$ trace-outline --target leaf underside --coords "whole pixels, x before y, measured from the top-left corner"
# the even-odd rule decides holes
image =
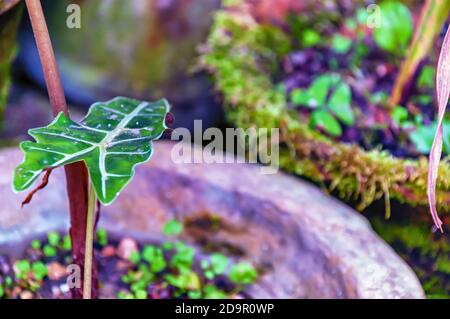
[[[45,169],[53,168],[80,161],[84,161],[87,167],[98,198],[102,204],[108,205],[112,203],[121,191],[130,181],[134,174],[134,167],[149,160],[152,154],[152,141],[160,138],[166,128],[165,117],[170,107],[166,100],[162,100],[152,103],[119,97],[109,101],[96,103],[91,106],[87,115],[78,123],[71,120],[61,113],[48,126],[29,130],[29,133],[37,142],[26,141],[21,143],[20,147],[25,155],[24,161],[15,169],[13,180],[13,191],[19,192],[31,187],[33,183]]]

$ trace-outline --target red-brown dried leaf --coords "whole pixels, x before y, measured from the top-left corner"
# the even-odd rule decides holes
[[[44,188],[45,188],[48,183],[50,175],[52,171],[52,169],[48,169],[46,170],[41,183],[35,188],[30,192],[28,194],[24,200],[23,200],[21,205],[22,207],[27,204],[30,203],[35,193]]]
[[[442,222],[438,215],[436,207],[436,184],[439,165],[442,153],[443,135],[443,130],[442,125],[447,103],[450,95],[450,28],[449,28],[445,37],[440,54],[437,70],[436,79],[436,86],[438,106],[438,125],[436,134],[434,139],[429,158],[428,185],[427,193],[429,202],[430,210],[435,224],[442,232]]]

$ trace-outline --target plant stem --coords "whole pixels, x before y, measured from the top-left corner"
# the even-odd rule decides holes
[[[54,53],[40,0],[26,0],[26,4],[30,18],[35,38],[36,43],[39,53],[48,93],[54,117],[60,112],[64,112],[68,116],[69,114],[58,70]]]
[[[25,0],[30,18],[32,27],[36,42],[45,79],[53,114],[57,115],[60,111],[69,116],[69,111],[66,102],[50,38],[40,0]],[[72,255],[74,263],[82,267],[84,262],[85,242],[84,244],[87,217],[88,195],[88,175],[86,167],[81,161],[65,166],[65,170],[70,211],[70,233],[72,244]],[[74,298],[81,298],[82,294],[81,289],[72,289],[72,294]],[[94,287],[97,286],[96,268],[94,263],[93,275]],[[96,289],[94,289],[94,299],[96,296]]]
[[[94,228],[95,208],[96,200],[96,196],[93,184],[91,181],[90,188],[88,204],[88,210],[86,228],[85,252],[84,269],[83,297],[83,299],[91,299],[92,275],[93,244]]]

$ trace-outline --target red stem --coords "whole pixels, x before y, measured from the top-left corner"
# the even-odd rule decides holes
[[[40,0],[25,0],[30,18],[40,58],[48,92],[53,114],[55,116],[61,112],[69,116],[69,111],[66,102],[57,66],[55,57]],[[78,265],[83,273],[85,243],[88,197],[88,175],[86,167],[81,161],[77,163],[66,165],[65,170],[70,210],[70,216],[71,224],[70,233],[72,244],[72,255],[74,263]],[[97,274],[95,263],[93,263],[93,273],[92,298],[96,298],[98,285]],[[82,288],[72,290],[72,294],[74,298],[82,298]]]

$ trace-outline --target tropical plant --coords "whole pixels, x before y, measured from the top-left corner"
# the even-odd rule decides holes
[[[104,103],[96,103],[92,105],[86,117],[77,123],[69,119],[61,112],[49,126],[29,130],[29,133],[37,142],[26,141],[21,143],[20,147],[25,155],[24,161],[14,170],[13,187],[14,191],[18,192],[28,189],[33,183],[44,171],[80,161],[84,162],[88,169],[90,180],[89,202],[87,219],[83,298],[91,298],[92,264],[92,247],[94,230],[95,208],[96,198],[104,205],[111,204],[133,177],[135,166],[149,160],[153,152],[152,141],[158,139],[166,129],[165,118],[169,110],[169,104],[164,100],[152,103],[119,97]],[[49,238],[49,243],[58,242],[59,238],[53,236]]]
[[[374,29],[374,39],[377,45],[383,49],[394,54],[402,54],[406,48],[413,31],[413,23],[411,14],[407,6],[398,1],[385,1],[380,4],[381,20],[381,25]]]
[[[116,199],[120,192],[132,179],[135,165],[148,161],[152,153],[151,141],[159,138],[165,129],[165,118],[169,108],[167,101],[163,100],[153,103],[145,102],[119,97],[107,102],[93,104],[85,118],[79,124],[70,119],[51,43],[41,5],[39,0],[25,0],[35,36],[55,120],[45,127],[30,130],[30,134],[37,142],[21,142],[21,148],[25,155],[25,159],[14,172],[13,187],[15,191],[22,191],[31,187],[34,181],[44,172],[43,183],[30,193],[24,202],[29,202],[35,192],[47,184],[51,170],[61,166],[65,167],[71,219],[71,244],[73,259],[80,267],[84,266],[84,283],[82,293],[84,298],[95,297],[97,283],[95,265],[92,261],[92,244],[94,228],[94,212],[97,198],[102,203],[108,205]],[[74,297],[81,297],[81,290],[74,290]],[[51,245],[46,252],[52,254]]]
[[[310,119],[310,126],[314,128],[320,128],[327,132],[330,136],[340,136],[342,133],[342,128],[338,120],[349,126],[354,125],[355,117],[351,104],[351,88],[336,74],[326,74],[320,76],[315,79],[308,89],[304,90],[298,89],[294,89],[291,93],[291,100],[294,105],[301,106],[305,106],[313,109]]]

